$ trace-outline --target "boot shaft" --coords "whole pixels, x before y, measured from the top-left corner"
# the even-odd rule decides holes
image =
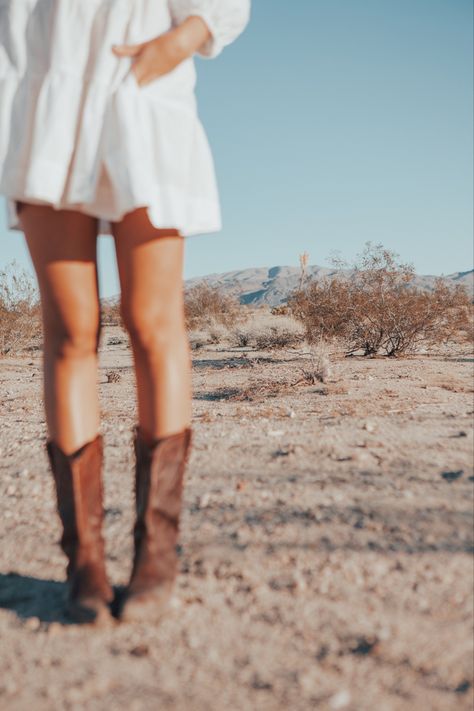
[[[140,429],[136,426],[134,430],[134,446],[136,458],[135,483],[136,509],[136,520],[134,528],[134,560],[131,579],[131,589],[144,589],[166,581],[172,581],[176,577],[178,560],[176,549],[178,538],[185,470],[191,447],[192,431],[189,427],[178,433],[156,440],[150,445],[141,434]]]
[[[102,468],[103,462],[103,436],[99,433],[94,439],[86,443],[73,453],[67,455],[54,440],[50,439],[46,441],[46,448],[55,483],[58,513],[62,524],[61,547],[68,559],[67,574],[73,597],[99,593],[106,599],[111,599],[112,591],[106,579],[104,541],[102,536],[103,506]]]

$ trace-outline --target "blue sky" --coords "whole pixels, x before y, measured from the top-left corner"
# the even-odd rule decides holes
[[[257,266],[298,265],[298,255],[307,250],[311,264],[327,265],[333,250],[349,259],[362,250],[367,239],[385,244],[413,264],[420,273],[444,274],[472,268],[473,119],[472,0],[253,0],[252,20],[244,35],[213,60],[198,60],[198,96],[201,116],[213,150],[222,203],[224,227],[219,234],[194,236],[187,238],[185,277]],[[99,238],[100,283],[103,297],[119,293],[112,237]],[[2,209],[0,216],[0,265],[15,259],[32,268],[21,232],[7,233]]]

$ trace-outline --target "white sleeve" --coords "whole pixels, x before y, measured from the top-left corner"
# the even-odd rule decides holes
[[[218,55],[226,45],[230,44],[243,32],[250,18],[250,0],[168,0],[173,24],[179,24],[190,16],[200,16],[206,23],[212,36],[197,52],[202,56],[208,58],[212,58]]]

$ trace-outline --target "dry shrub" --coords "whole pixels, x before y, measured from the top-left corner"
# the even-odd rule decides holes
[[[273,315],[282,316],[291,316],[291,311],[288,305],[286,304],[280,304],[276,306],[275,306],[270,309],[270,313]]]
[[[108,370],[106,373],[107,383],[111,383],[120,382],[121,378],[121,374],[119,371],[115,370]]]
[[[227,328],[220,324],[216,323],[204,329],[193,329],[188,332],[188,340],[192,350],[199,350],[205,346],[225,342],[229,337],[229,332]]]
[[[330,377],[332,373],[329,344],[325,341],[321,339],[316,343],[310,344],[309,359],[309,363],[306,367],[301,368],[304,380],[310,384],[316,384],[317,382],[326,383]]]
[[[304,324],[308,341],[314,342],[320,339],[337,337],[345,340],[349,354],[361,350],[366,356],[381,353],[391,356],[412,352],[421,344],[428,346],[448,341],[461,331],[468,331],[470,327],[470,300],[466,289],[461,285],[452,285],[441,277],[436,280],[432,291],[426,291],[414,286],[415,272],[411,265],[398,262],[396,254],[378,245],[368,242],[364,251],[352,267],[353,272],[320,281],[313,280],[303,289],[298,289],[290,295],[289,305],[294,316]]]
[[[123,324],[120,312],[120,301],[106,301],[101,303],[101,320],[103,325],[108,326],[119,326],[123,328]]]
[[[262,350],[292,347],[299,345],[304,338],[304,334],[299,330],[297,324],[293,321],[288,319],[287,324],[281,324],[273,325],[255,336],[255,346],[258,350]]]
[[[262,350],[292,347],[299,345],[304,340],[305,331],[299,322],[290,316],[277,316],[267,312],[256,311],[249,313],[247,322],[234,329],[231,334],[232,344],[238,347],[250,347]]]
[[[207,331],[197,330],[192,330],[188,332],[188,337],[189,343],[191,350],[198,350],[211,343],[212,342],[209,334]]]
[[[14,354],[22,349],[40,347],[39,343],[42,333],[40,300],[34,277],[26,270],[20,267],[15,259],[0,272],[0,355]]]
[[[240,316],[241,312],[241,307],[236,299],[226,294],[218,287],[213,287],[205,282],[201,282],[185,291],[184,299],[185,301],[185,316],[186,324],[188,329],[197,329],[210,328],[218,333],[218,326],[227,328],[231,327],[236,323]]]

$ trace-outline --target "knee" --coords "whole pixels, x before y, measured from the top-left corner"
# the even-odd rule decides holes
[[[47,329],[45,335],[45,345],[56,357],[67,358],[82,358],[97,354],[99,346],[101,331],[101,321],[90,318],[80,317],[75,320],[74,324],[69,324],[59,321],[54,324],[54,326]]]
[[[162,309],[155,307],[146,311],[142,311],[122,307],[121,314],[123,323],[135,348],[148,352],[161,350],[174,343],[185,335],[184,316],[181,308],[168,306]]]

